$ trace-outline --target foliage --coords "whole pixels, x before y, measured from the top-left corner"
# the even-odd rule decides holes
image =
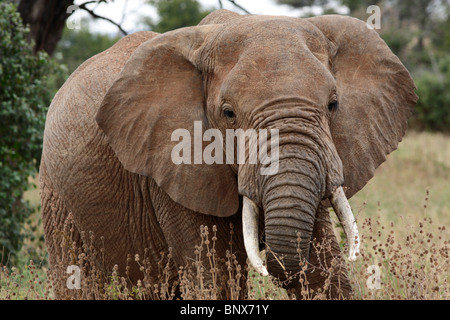
[[[363,7],[366,8],[371,5],[378,5],[376,4],[380,1],[374,0],[340,0],[341,4],[348,7],[350,11],[350,12],[354,12],[359,9]]]
[[[276,0],[280,4],[284,4],[299,8],[315,6],[320,6],[325,7],[328,5],[337,5],[335,0]],[[379,1],[373,0],[338,0],[337,3],[346,7],[349,8],[350,12],[353,12],[357,10],[362,7],[367,7],[371,5],[375,4]]]
[[[94,33],[89,29],[89,20],[84,20],[80,22],[81,29],[72,29],[64,28],[63,35],[56,49],[56,56],[62,63],[66,64],[70,73],[72,73],[78,66],[91,57],[107,49],[117,42],[120,38],[120,36],[111,36],[107,34]]]
[[[438,54],[444,55],[448,55],[450,50],[450,19],[447,18],[450,16],[450,3],[447,9],[446,18],[438,19],[435,22],[430,28],[430,37],[432,41],[433,48],[435,48]]]
[[[401,56],[406,47],[410,42],[413,37],[412,33],[407,29],[401,29],[400,33],[398,28],[391,27],[391,28],[384,30],[380,35],[382,39],[386,42],[394,54]]]
[[[450,86],[450,56],[447,56],[439,61],[436,72],[428,71],[420,75],[415,77],[415,82],[418,89],[418,94],[420,98],[416,108],[416,113],[414,119],[421,128],[431,131],[441,131],[449,133],[450,131],[450,93],[448,89]]]
[[[22,199],[23,192],[29,188],[28,177],[34,175],[40,161],[45,114],[53,93],[51,88],[47,84],[48,79],[47,75],[57,73],[56,64],[43,52],[33,55],[32,45],[27,42],[28,29],[23,26],[15,5],[8,2],[0,1],[0,146],[0,255],[3,249],[4,258],[11,256],[14,260],[14,255],[21,247],[24,237],[21,231],[23,224],[34,208]]]
[[[153,21],[151,18],[145,18],[143,22],[150,27],[152,31],[162,33],[179,28],[196,25],[207,15],[211,12],[207,10],[203,10],[197,0],[147,0],[151,5],[155,6],[158,12],[159,18],[158,22]]]
[[[280,4],[284,4],[289,5],[295,7],[303,7],[317,5],[323,5],[327,3],[329,1],[325,0],[278,0],[277,2]]]

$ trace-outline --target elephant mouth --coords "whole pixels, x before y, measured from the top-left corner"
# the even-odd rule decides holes
[[[259,207],[251,200],[244,196],[243,203],[242,219],[243,223],[243,233],[245,249],[250,263],[257,272],[264,276],[270,275],[260,255],[259,249],[258,230]],[[349,250],[349,261],[355,261],[359,253],[360,241],[358,228],[349,203],[341,186],[333,190],[329,198],[331,204],[344,230],[348,244]]]

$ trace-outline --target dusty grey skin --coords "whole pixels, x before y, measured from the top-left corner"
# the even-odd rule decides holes
[[[60,260],[66,265],[72,262],[63,259],[62,238],[57,233],[72,212],[76,235],[82,230],[95,232],[97,248],[104,247],[105,258],[98,263],[108,270],[116,263],[124,270],[127,254],[143,254],[145,247],[155,270],[161,253],[173,247],[173,280],[179,267],[194,259],[195,245],[200,244],[200,225],[218,225],[217,253],[223,256],[229,247],[229,223],[234,223],[233,248],[240,263],[245,266],[247,257],[242,234],[242,198],[248,199],[256,208],[260,219],[258,236],[267,248],[267,269],[270,274],[283,280],[286,274],[298,274],[302,261],[308,263],[307,277],[311,288],[322,287],[325,280],[319,269],[310,266],[329,265],[333,256],[343,262],[327,209],[335,189],[343,185],[348,199],[364,186],[379,166],[401,141],[417,98],[414,84],[407,70],[373,30],[369,30],[364,22],[349,17],[325,16],[303,19],[269,16],[240,15],[221,9],[207,16],[199,25],[162,34],[142,32],[127,36],[111,48],[90,59],[77,69],[56,95],[48,113],[40,175],[44,228],[51,266],[55,268]],[[171,142],[171,133],[180,127],[193,131],[193,121],[203,121],[204,129],[217,128],[224,134],[227,128],[279,129],[279,171],[277,175],[260,176],[260,165],[239,165],[173,164],[170,152],[177,142]],[[330,298],[349,298],[351,288],[344,268],[338,268],[327,293]],[[319,258],[310,245],[314,241],[329,240],[332,248]],[[130,277],[134,281],[141,275],[136,268],[131,268]],[[235,117],[224,115],[224,108],[233,110]],[[296,286],[297,281],[291,281],[286,287]]]

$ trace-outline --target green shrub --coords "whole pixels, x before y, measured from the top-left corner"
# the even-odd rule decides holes
[[[413,38],[415,36],[409,31],[403,28],[399,33],[399,29],[391,28],[381,34],[380,33],[381,38],[385,41],[391,50],[398,56],[402,55],[404,50]]]
[[[75,69],[85,61],[95,55],[109,48],[117,42],[121,38],[118,36],[112,36],[105,34],[96,33],[90,30],[89,25],[89,20],[82,20],[80,29],[71,29],[65,28],[61,39],[58,43],[55,56],[68,67],[68,72],[72,73]]]
[[[22,195],[29,187],[28,178],[36,173],[40,161],[45,114],[53,93],[52,88],[47,85],[48,77],[57,71],[57,65],[43,52],[33,55],[32,44],[28,43],[27,38],[29,31],[23,24],[14,4],[6,1],[0,0],[0,263],[3,252],[3,264],[8,258],[14,261],[15,254],[21,247],[24,237],[22,226],[34,208],[24,200]]]
[[[435,72],[427,71],[415,77],[415,81],[419,98],[414,117],[412,123],[414,127],[431,131],[435,131],[450,132],[450,94],[449,90],[450,86],[450,57],[448,56],[438,60],[438,66],[439,72]]]

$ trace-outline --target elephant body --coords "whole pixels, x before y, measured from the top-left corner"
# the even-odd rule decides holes
[[[65,267],[75,262],[61,260],[68,248],[60,234],[71,212],[75,230],[74,238],[78,248],[84,247],[79,232],[95,232],[95,245],[98,249],[103,248],[107,254],[99,266],[106,273],[111,271],[116,263],[119,267],[119,274],[125,275],[126,260],[128,254],[134,259],[135,254],[150,256],[151,268],[157,271],[162,252],[168,252],[169,247],[179,248],[171,254],[176,266],[186,266],[190,259],[195,260],[195,247],[200,244],[200,226],[217,226],[218,230],[217,251],[225,255],[226,250],[230,249],[230,222],[234,225],[237,231],[234,237],[234,245],[240,264],[245,265],[245,256],[242,244],[241,222],[238,216],[227,218],[220,218],[199,214],[176,203],[150,178],[125,170],[108,144],[107,140],[95,121],[95,117],[101,101],[114,80],[133,51],[143,42],[155,36],[154,32],[139,32],[126,37],[108,50],[92,58],[75,71],[55,97],[47,116],[46,133],[43,155],[40,170],[40,181],[44,230],[51,266],[57,266],[61,261]],[[130,279],[135,284],[143,275],[136,264],[131,263]],[[171,282],[178,278],[177,268],[173,266]],[[112,60],[104,58],[108,55],[112,55]],[[61,285],[65,287],[65,278]],[[60,175],[63,170],[67,175]]]
[[[170,283],[177,282],[178,268],[195,261],[195,248],[201,241],[201,226],[217,227],[215,250],[223,258],[231,247],[240,266],[245,266],[247,257],[242,228],[242,201],[249,198],[262,212],[258,230],[266,244],[269,272],[282,280],[287,269],[292,274],[299,273],[303,259],[311,266],[327,265],[334,258],[343,263],[328,212],[328,200],[335,187],[348,186],[347,198],[357,192],[371,177],[375,169],[397,145],[404,133],[407,119],[416,100],[413,83],[407,71],[373,31],[364,30],[363,24],[351,18],[337,17],[298,19],[281,17],[243,16],[220,9],[206,17],[199,26],[181,29],[161,35],[151,32],[139,32],[126,37],[109,49],[89,59],[74,72],[55,96],[47,115],[40,175],[43,221],[51,268],[74,264],[74,258],[66,254],[68,246],[61,232],[69,219],[73,222],[73,238],[78,249],[83,247],[82,232],[93,232],[95,238],[93,246],[103,254],[97,265],[107,273],[117,264],[121,275],[127,273],[134,284],[143,274],[135,264],[126,272],[127,256],[147,256],[153,270],[158,270],[162,252],[167,253],[171,247]],[[260,177],[256,173],[261,166],[244,164],[174,164],[170,157],[174,144],[170,134],[179,127],[191,131],[194,121],[202,121],[204,128],[217,128],[225,134],[226,128],[280,128],[279,173]],[[332,279],[328,295],[334,298],[349,298],[351,290],[344,267]],[[320,288],[329,277],[309,266],[306,273],[311,288]],[[321,257],[315,254],[311,242],[327,240],[331,244],[328,253]],[[361,38],[377,40],[373,48],[356,48],[340,46],[340,42],[363,44]],[[332,23],[343,24],[337,34]],[[295,75],[296,60],[302,73]],[[359,121],[366,118],[369,123],[364,127]],[[234,229],[230,245],[230,223]],[[286,287],[297,286],[292,280]]]

